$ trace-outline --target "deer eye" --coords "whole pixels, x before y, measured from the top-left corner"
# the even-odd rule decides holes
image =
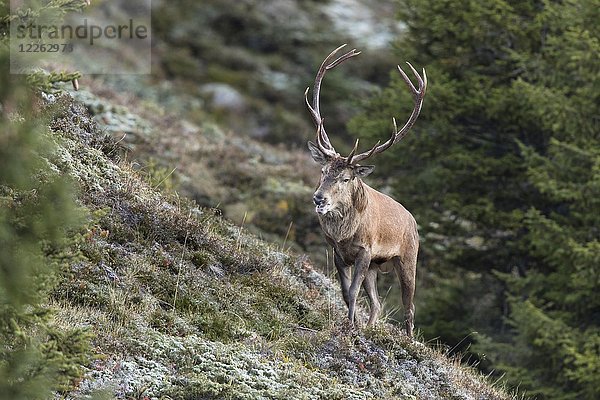
[[[350,178],[344,178],[341,180],[345,183],[349,182],[350,180]]]

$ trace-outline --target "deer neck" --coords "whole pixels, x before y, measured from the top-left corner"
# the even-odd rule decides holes
[[[325,215],[319,215],[319,220],[324,233],[330,238],[337,242],[349,239],[354,235],[360,226],[362,217],[368,204],[368,198],[364,183],[359,179],[351,195],[351,201],[342,204],[338,207]]]

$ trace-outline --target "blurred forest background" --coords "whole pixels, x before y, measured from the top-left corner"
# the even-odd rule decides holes
[[[430,83],[421,116],[408,137],[372,162],[378,167],[367,183],[390,194],[412,212],[419,224],[421,242],[415,323],[425,341],[439,341],[485,372],[538,399],[597,399],[600,395],[600,104],[600,4],[599,0],[480,1],[410,0],[386,1],[334,0],[236,1],[232,0],[154,1],[153,8],[153,75],[149,77],[123,76],[90,77],[78,98],[109,128],[118,111],[108,115],[104,102],[90,94],[99,88],[125,104],[128,92],[145,99],[131,107],[142,108],[152,99],[159,108],[175,112],[224,140],[227,145],[188,155],[185,144],[130,131],[126,141],[132,158],[143,160],[145,169],[162,172],[157,185],[192,198],[200,205],[222,208],[226,216],[263,237],[308,254],[327,270],[326,250],[310,203],[311,185],[316,182],[318,167],[310,163],[304,144],[314,133],[302,98],[324,56],[344,42],[364,53],[326,77],[322,94],[322,108],[332,140],[342,152],[359,136],[365,148],[390,134],[392,115],[400,122],[410,114],[412,101],[394,66],[409,61],[418,69],[425,66]],[[35,202],[61,202],[66,208],[32,230],[11,231],[15,221],[26,227],[30,209],[1,208],[0,220],[2,247],[27,249],[2,260],[1,296],[15,298],[16,303],[1,310],[4,321],[44,319],[42,309],[22,307],[37,302],[42,289],[13,294],[27,268],[35,269],[36,242],[57,247],[56,219],[77,222],[76,207],[70,203],[66,182],[55,181],[36,195]],[[15,133],[0,137],[0,174],[2,181],[26,188],[36,186],[22,174],[35,168],[18,155],[46,146],[32,134],[15,143]],[[7,50],[2,48],[0,99],[6,110],[10,104],[27,102],[24,90],[7,73]],[[69,343],[53,368],[75,360],[83,333],[72,331],[70,338],[55,337],[56,344]],[[399,288],[388,291],[390,277],[380,281],[390,319],[401,319]],[[0,331],[4,337],[20,337],[15,327],[8,322]],[[2,1],[2,32],[7,33],[8,3]],[[51,277],[42,275],[35,288],[50,285]],[[32,348],[17,357],[37,357]],[[50,82],[70,81],[71,75]],[[114,2],[115,11],[125,3]]]

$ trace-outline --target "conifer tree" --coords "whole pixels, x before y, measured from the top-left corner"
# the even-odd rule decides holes
[[[417,322],[426,337],[437,337],[462,350],[478,341],[477,351],[488,355],[479,365],[506,374],[511,383],[542,398],[597,398],[598,354],[598,254],[598,182],[600,178],[598,115],[600,88],[598,25],[600,5],[597,0],[520,2],[514,1],[466,2],[403,0],[398,10],[407,30],[396,44],[398,58],[426,68],[430,83],[422,114],[411,135],[384,155],[378,171],[419,222],[422,239],[420,273],[423,288],[417,293]],[[364,115],[354,120],[349,128],[372,141],[384,137],[390,128],[389,117],[408,113],[411,103],[402,82],[393,71],[391,85],[367,105]]]
[[[0,2],[0,390],[0,399],[42,399],[52,397],[52,391],[67,389],[80,374],[81,365],[88,358],[87,337],[82,331],[63,332],[52,325],[52,312],[48,307],[48,295],[56,281],[58,266],[49,255],[59,250],[65,239],[65,235],[78,218],[70,183],[48,167],[46,159],[51,158],[54,147],[47,134],[45,121],[32,105],[38,101],[36,93],[42,88],[49,88],[53,83],[40,75],[30,76],[9,75],[8,26],[11,20],[7,2]],[[62,74],[44,74],[48,77]],[[72,78],[63,74],[63,80]]]
[[[518,82],[534,111],[545,124],[544,129],[552,134],[547,146],[537,151],[530,146],[522,145],[527,181],[539,192],[540,201],[531,205],[522,218],[526,232],[524,240],[529,257],[525,266],[527,274],[503,276],[511,295],[511,321],[515,335],[507,344],[514,348],[510,358],[519,368],[510,365],[501,352],[498,359],[516,382],[521,375],[532,381],[529,390],[540,398],[565,399],[594,399],[600,397],[600,388],[597,378],[600,374],[600,298],[596,295],[600,290],[600,214],[600,129],[595,121],[600,101],[600,30],[594,21],[599,17],[598,2],[547,4],[544,15],[547,45],[541,51],[542,62],[536,70],[536,82]]]

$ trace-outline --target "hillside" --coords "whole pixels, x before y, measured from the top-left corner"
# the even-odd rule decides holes
[[[262,237],[282,244],[285,237],[285,246],[320,256],[323,250],[317,219],[312,218],[310,196],[318,171],[303,149],[292,150],[258,141],[249,137],[243,132],[235,132],[214,121],[210,115],[198,121],[177,117],[180,104],[187,98],[173,88],[163,87],[159,95],[154,94],[156,88],[139,81],[129,82],[132,87],[146,87],[145,92],[135,96],[112,89],[111,84],[97,80],[87,80],[85,88],[71,94],[82,102],[93,116],[100,129],[109,134],[127,149],[128,157],[141,164],[142,168],[155,177],[159,187],[168,191],[176,191],[205,207],[218,207],[228,219]],[[174,103],[178,105],[171,109],[164,103]]]
[[[52,170],[73,177],[80,188],[78,198],[88,215],[87,223],[62,254],[62,276],[52,296],[52,307],[58,310],[54,323],[65,331],[81,327],[93,335],[93,361],[67,398],[84,398],[100,389],[117,398],[202,398],[211,399],[300,398],[358,399],[405,398],[502,399],[510,397],[488,384],[473,371],[418,342],[410,342],[397,327],[385,324],[369,330],[354,331],[345,326],[343,308],[336,284],[317,270],[305,256],[298,256],[260,240],[222,218],[217,209],[199,208],[192,200],[159,192],[147,174],[136,172],[130,163],[124,160],[118,144],[100,131],[83,106],[64,96],[54,100],[50,134],[58,149],[50,161]],[[201,129],[197,135],[211,134]]]

